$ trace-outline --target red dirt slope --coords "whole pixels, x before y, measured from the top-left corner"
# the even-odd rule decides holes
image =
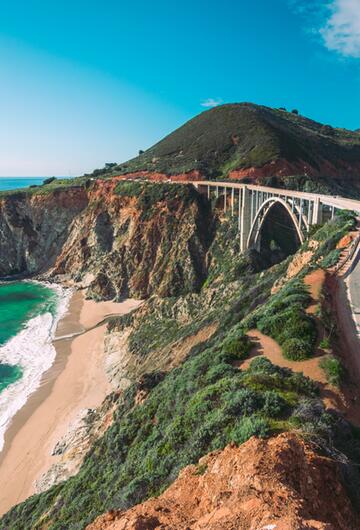
[[[268,440],[261,440],[254,437],[240,447],[229,445],[222,451],[212,453],[201,459],[197,466],[189,466],[181,472],[178,479],[158,498],[153,498],[127,511],[111,512],[100,517],[88,526],[86,530],[235,530],[298,530],[302,529],[343,530],[360,529],[360,520],[354,511],[342,482],[338,465],[329,459],[318,455],[294,434],[287,433]]]

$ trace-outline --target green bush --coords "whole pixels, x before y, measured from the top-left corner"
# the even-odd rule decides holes
[[[133,197],[139,197],[142,192],[143,192],[144,188],[144,183],[143,183],[136,181],[129,181],[123,180],[118,183],[115,188],[115,193],[120,196]]]
[[[336,265],[339,259],[341,252],[342,251],[338,249],[334,249],[326,256],[321,260],[320,265],[324,269],[332,267]]]
[[[310,357],[316,344],[317,334],[317,330],[313,318],[306,313],[304,308],[310,303],[311,299],[307,290],[303,282],[297,279],[289,282],[260,309],[255,315],[256,327],[263,333],[270,336],[276,340],[282,348],[285,357],[295,361],[301,360]]]
[[[345,374],[345,371],[340,360],[333,355],[329,355],[320,360],[320,367],[324,370],[327,379],[329,383],[335,386],[340,386],[342,381]]]
[[[312,345],[305,341],[305,340],[294,337],[285,341],[282,345],[283,353],[286,358],[290,360],[297,361],[303,360],[311,356],[313,348]]]
[[[252,436],[257,436],[261,438],[265,438],[269,434],[270,430],[268,421],[262,418],[255,416],[249,416],[241,419],[231,432],[230,437],[232,441],[239,445],[243,443],[248,440]]]
[[[124,509],[159,493],[176,478],[178,472],[186,465],[197,462],[200,457],[231,442],[242,443],[252,436],[265,436],[270,433],[269,418],[280,419],[287,418],[302,397],[313,397],[316,393],[314,384],[299,374],[272,365],[266,358],[253,359],[248,371],[241,371],[224,362],[219,344],[215,341],[213,345],[187,359],[184,363],[161,379],[151,377],[149,395],[143,404],[135,406],[134,401],[138,386],[134,385],[127,390],[119,401],[112,426],[94,445],[84,461],[78,474],[60,485],[30,499],[4,516],[0,524],[1,529],[10,527],[14,530],[29,528],[37,529],[46,524],[49,530],[61,530],[65,528],[83,528],[99,514],[110,509]]]
[[[265,415],[271,418],[275,418],[280,416],[288,409],[288,405],[283,397],[278,393],[273,390],[264,392],[264,404],[262,410]]]
[[[48,178],[43,181],[43,185],[47,185],[52,183],[52,182],[56,181],[56,177],[50,177]]]
[[[262,409],[263,403],[263,399],[261,395],[257,392],[248,388],[243,388],[225,396],[226,403],[225,410],[229,413],[236,416],[239,415],[249,416]]]
[[[250,339],[242,331],[235,334],[229,334],[224,340],[221,345],[221,353],[228,362],[238,360],[244,360],[248,356],[252,346]]]

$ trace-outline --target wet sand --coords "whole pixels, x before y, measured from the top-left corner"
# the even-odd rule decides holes
[[[75,292],[71,299],[68,312],[59,323],[57,328],[55,344],[57,355],[54,364],[43,376],[41,385],[30,397],[26,404],[14,417],[10,426],[5,435],[5,444],[0,456],[0,514],[4,513],[14,505],[22,501],[34,493],[34,483],[55,461],[51,454],[56,443],[67,430],[70,424],[81,409],[98,407],[110,390],[104,368],[104,351],[103,347],[106,322],[87,331],[108,316],[114,314],[124,314],[139,306],[139,301],[127,300],[121,303],[86,301],[82,292]],[[69,336],[85,332],[72,338]]]

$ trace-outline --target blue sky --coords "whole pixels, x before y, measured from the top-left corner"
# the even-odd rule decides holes
[[[80,174],[113,161],[124,161],[146,148],[202,110],[217,103],[248,101],[273,106],[297,108],[305,115],[326,123],[353,129],[360,128],[360,0],[272,0],[238,1],[191,0],[176,1],[66,0],[59,2],[47,0],[0,0],[0,175],[54,175]]]

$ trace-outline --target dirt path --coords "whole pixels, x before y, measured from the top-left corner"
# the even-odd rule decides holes
[[[306,312],[309,314],[315,314],[318,304],[319,304],[321,292],[326,278],[326,271],[322,269],[317,269],[309,273],[306,277],[305,275],[304,281],[305,285],[309,288],[310,295],[312,299],[312,303],[307,307]]]
[[[319,358],[317,357],[302,361],[292,361],[285,359],[281,349],[277,342],[270,337],[263,334],[258,329],[252,329],[248,333],[249,338],[256,344],[250,353],[250,357],[242,364],[242,368],[246,369],[249,365],[252,359],[257,356],[262,355],[266,356],[272,363],[282,367],[290,368],[295,372],[301,372],[306,376],[321,384],[326,385],[326,379],[323,371],[319,366]]]
[[[328,384],[323,370],[319,366],[320,357],[316,357],[302,361],[291,361],[284,358],[281,348],[276,341],[270,337],[263,334],[258,329],[252,329],[247,334],[254,344],[254,346],[250,353],[250,357],[241,364],[241,369],[245,370],[250,364],[255,357],[263,355],[267,358],[274,364],[281,367],[288,368],[295,372],[301,373],[318,383],[320,390],[320,394],[326,407],[338,410],[345,414],[349,411],[349,405],[340,390]],[[360,424],[357,420],[356,424]]]
[[[341,412],[347,419],[360,426],[360,390],[355,382],[360,380],[360,355],[354,322],[351,316],[350,306],[346,294],[346,289],[343,281],[338,281],[333,277],[326,275],[326,271],[318,269],[308,274],[304,279],[304,283],[308,286],[312,301],[306,310],[308,314],[315,315],[320,299],[323,286],[326,282],[327,290],[331,292],[336,310],[338,324],[342,331],[340,335],[340,348],[335,348],[343,361],[349,375],[349,380],[341,391],[337,388],[327,383],[324,371],[319,366],[320,359],[328,353],[318,347],[313,358],[302,361],[293,361],[285,359],[278,343],[270,337],[263,334],[257,329],[249,330],[248,335],[254,344],[249,359],[242,363],[241,368],[246,369],[254,357],[264,355],[274,364],[303,374],[318,383],[321,396],[327,408],[332,408]],[[317,321],[318,333],[320,340],[324,332],[319,321]]]

